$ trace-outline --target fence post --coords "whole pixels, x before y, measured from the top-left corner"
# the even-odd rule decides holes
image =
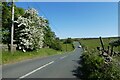
[[[101,37],[100,36],[100,40],[102,48],[102,56],[104,52],[104,45]]]
[[[107,50],[109,56],[110,51],[109,53],[110,47],[108,45],[108,52]]]
[[[113,46],[111,46],[111,55],[110,56],[114,55],[113,54]]]

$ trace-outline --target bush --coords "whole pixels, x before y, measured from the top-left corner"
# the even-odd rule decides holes
[[[89,51],[84,53],[83,54],[82,56],[81,59],[82,57],[81,61],[81,65],[80,69],[82,73],[82,79],[87,80],[120,80],[120,67],[118,66],[116,61],[114,60],[111,62],[107,62],[106,64],[104,57],[100,56],[97,51],[91,51],[93,52]]]
[[[73,43],[73,40],[71,38],[67,38],[64,43],[65,44],[69,43]]]
[[[60,50],[61,52],[62,48],[61,44],[59,40],[55,40],[51,43],[50,48],[57,50]]]
[[[117,47],[118,46],[120,46],[120,39],[112,41],[109,43],[109,45]]]
[[[37,50],[44,47],[43,46],[44,35],[45,37],[44,33],[44,29],[47,25],[46,21],[42,16],[41,18],[38,14],[38,11],[37,10],[32,8],[33,9],[30,9],[26,10],[23,16],[18,17],[16,21],[15,22],[16,26],[14,27],[16,27],[15,32],[15,36],[14,34],[16,42],[19,49],[25,52],[29,50]]]

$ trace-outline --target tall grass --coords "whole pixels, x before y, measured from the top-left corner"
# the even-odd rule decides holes
[[[72,44],[67,44],[65,45],[66,44],[62,44],[62,51],[58,51],[53,49],[48,48],[44,48],[37,50],[39,51],[35,51],[25,52],[25,53],[21,51],[17,51],[12,54],[8,51],[2,51],[1,55],[2,53],[2,62],[3,64],[12,63],[18,62],[23,60],[30,59],[38,57],[43,57],[52,55],[59,54],[66,52],[66,45],[67,45],[67,52],[69,52],[73,50],[73,48]]]
[[[2,54],[2,63],[4,64],[8,63],[12,63],[17,62],[22,60],[29,59],[37,57],[43,57],[56,54],[62,53],[62,52],[51,49],[47,48],[44,48],[37,51],[27,52],[26,53],[19,51],[17,51],[12,54],[8,51],[3,51]]]

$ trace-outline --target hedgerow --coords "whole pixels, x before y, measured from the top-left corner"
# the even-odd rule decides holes
[[[106,62],[106,58],[100,55],[98,51],[94,50],[92,51],[87,51],[82,54],[81,59],[81,64],[79,72],[80,71],[81,71],[80,78],[84,80],[120,80],[120,66],[118,61],[114,59],[111,60],[113,61]]]

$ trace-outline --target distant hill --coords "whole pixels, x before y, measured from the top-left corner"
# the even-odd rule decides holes
[[[73,38],[72,39],[76,40],[85,39],[83,40],[92,39],[99,39],[97,38]],[[101,37],[104,39],[116,39],[120,38],[120,37]]]

